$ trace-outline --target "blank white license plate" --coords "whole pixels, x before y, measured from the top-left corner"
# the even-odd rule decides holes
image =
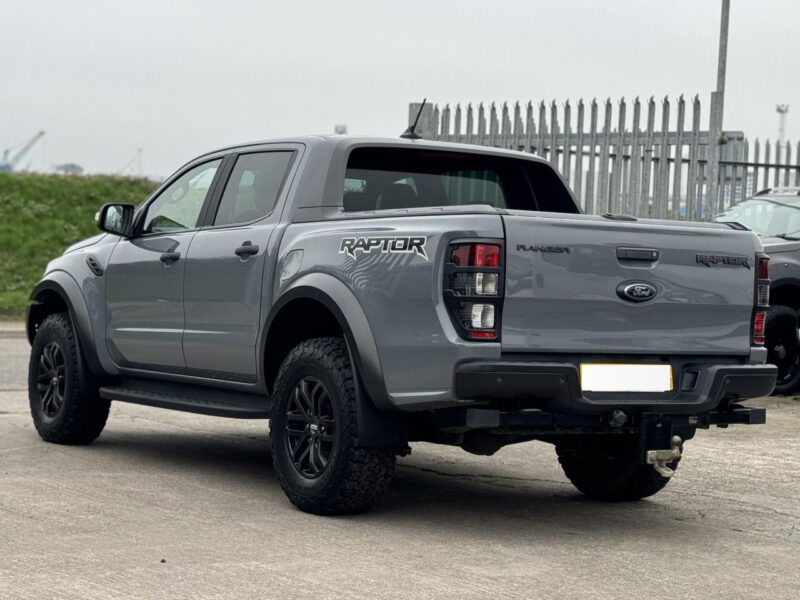
[[[581,386],[584,391],[605,392],[667,392],[673,389],[671,365],[665,364],[653,365],[641,364],[580,363],[580,376]]]

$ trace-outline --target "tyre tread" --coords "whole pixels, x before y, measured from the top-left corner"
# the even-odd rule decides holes
[[[101,434],[106,423],[110,407],[110,401],[101,398],[95,394],[86,394],[86,390],[81,390],[79,385],[81,364],[79,360],[77,340],[68,313],[54,313],[45,318],[38,329],[32,350],[32,357],[29,369],[29,394],[34,425],[39,435],[44,441],[61,444],[82,445],[91,443]],[[57,418],[55,423],[47,423],[37,418],[37,410],[34,404],[39,401],[35,390],[34,358],[37,348],[54,334],[61,334],[66,341],[67,346],[64,350],[66,364],[72,378],[65,398],[63,411]],[[83,373],[84,378],[89,378],[89,373]]]
[[[556,444],[556,450],[559,462],[565,475],[576,488],[587,497],[596,500],[609,502],[630,501],[638,500],[654,495],[666,486],[670,479],[662,476],[650,465],[637,464],[634,452],[624,446],[615,450],[620,453],[609,460],[608,450],[604,448],[591,447],[591,444],[569,445]],[[669,464],[671,468],[676,469],[680,459]]]
[[[292,503],[303,511],[323,515],[346,514],[361,512],[373,507],[392,480],[396,458],[393,450],[378,448],[359,448],[357,444],[357,409],[355,399],[355,383],[354,374],[346,344],[342,338],[314,338],[302,342],[290,351],[280,368],[275,383],[276,399],[273,410],[280,410],[279,395],[287,392],[287,374],[292,365],[301,360],[312,360],[323,366],[334,378],[337,398],[345,399],[339,403],[339,426],[344,434],[341,443],[342,454],[336,459],[335,472],[325,493],[311,497],[294,491],[278,460],[275,448],[273,448],[273,459],[282,487]]]

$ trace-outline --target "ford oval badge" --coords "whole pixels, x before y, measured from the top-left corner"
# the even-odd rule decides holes
[[[620,298],[629,302],[640,303],[651,300],[657,296],[657,288],[650,283],[638,281],[628,281],[620,284],[617,288],[617,293]]]

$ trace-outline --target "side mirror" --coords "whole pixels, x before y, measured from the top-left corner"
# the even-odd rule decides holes
[[[105,204],[96,215],[97,224],[99,229],[110,234],[121,236],[129,236],[132,225],[135,207],[131,204]]]

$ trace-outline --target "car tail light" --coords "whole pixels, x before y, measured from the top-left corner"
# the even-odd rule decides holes
[[[482,242],[459,242],[450,245],[448,252],[444,272],[444,299],[453,323],[459,334],[466,339],[486,341],[498,341],[499,335],[503,290],[502,245],[497,243],[488,243]]]
[[[764,346],[765,341],[765,324],[766,312],[762,311],[757,311],[754,316],[753,321],[753,341],[754,345]]]
[[[758,279],[770,279],[769,268],[769,257],[760,256],[758,260]]]
[[[752,344],[762,347],[765,343],[765,332],[766,310],[769,306],[770,288],[769,257],[762,255],[758,255],[757,275],[755,293],[755,304],[752,322]]]
[[[498,268],[500,264],[500,246],[495,244],[470,243],[451,246],[450,257],[450,262],[458,267],[483,267]]]

